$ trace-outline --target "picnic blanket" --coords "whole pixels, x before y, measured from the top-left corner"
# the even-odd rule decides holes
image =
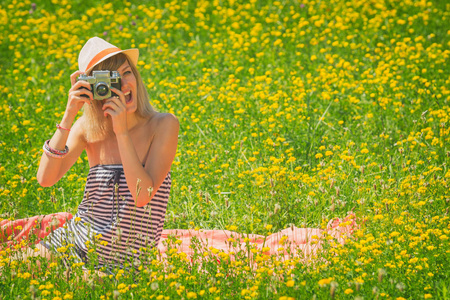
[[[324,240],[332,238],[342,245],[358,226],[354,214],[350,214],[343,220],[336,218],[330,221],[326,229],[312,228],[300,228],[293,226],[267,236],[241,233],[225,230],[164,229],[157,249],[163,254],[170,249],[176,249],[180,252],[184,252],[188,256],[192,256],[194,252],[193,241],[197,241],[203,248],[228,253],[235,253],[251,244],[253,248],[261,251],[268,255],[275,254],[281,254],[288,255],[288,252],[300,254],[307,256],[314,254],[320,249]],[[0,250],[7,248],[18,249],[27,246],[31,243],[38,243],[54,230],[64,225],[73,216],[69,213],[62,212],[53,214],[35,216],[30,218],[15,220],[0,220]],[[175,238],[176,243],[167,243],[171,237]]]

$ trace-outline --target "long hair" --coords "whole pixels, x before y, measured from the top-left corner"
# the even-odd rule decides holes
[[[87,75],[91,75],[92,71],[101,70],[107,70],[114,71],[118,69],[123,63],[128,62],[136,79],[137,85],[137,105],[136,114],[140,117],[146,117],[152,114],[156,110],[150,105],[148,94],[139,72],[134,64],[130,63],[125,54],[120,53],[109,58],[95,66]],[[93,142],[102,140],[113,135],[112,124],[111,119],[104,117],[102,109],[104,101],[93,100],[91,105],[83,105],[83,114],[86,119],[85,128],[85,137],[88,142]]]

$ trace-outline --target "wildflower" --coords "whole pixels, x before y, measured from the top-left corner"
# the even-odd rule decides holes
[[[353,290],[351,289],[347,289],[343,292],[346,294],[352,294],[353,292]]]
[[[57,251],[61,253],[65,253],[67,251],[67,247],[63,246],[58,248],[57,247]]]
[[[330,283],[332,279],[333,278],[325,278],[320,280],[319,280],[318,284],[320,285],[318,286],[324,286]]]
[[[65,299],[73,299],[73,293],[72,292],[68,292],[70,293],[65,294],[63,298],[63,299],[67,300]]]

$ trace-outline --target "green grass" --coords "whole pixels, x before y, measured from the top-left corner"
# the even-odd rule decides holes
[[[85,153],[63,179],[51,188],[41,188],[35,178],[44,141],[51,137],[64,112],[70,83],[69,77],[77,68],[78,52],[89,37],[99,36],[122,48],[138,47],[140,51],[140,70],[148,89],[152,105],[159,111],[175,113],[180,122],[179,146],[172,170],[173,181],[165,228],[185,228],[226,229],[234,225],[238,232],[266,234],[265,225],[272,224],[274,232],[294,225],[298,227],[324,227],[331,218],[344,217],[352,210],[363,227],[342,247],[331,246],[314,265],[293,261],[291,268],[279,259],[262,255],[256,270],[243,268],[251,262],[242,257],[234,262],[216,264],[212,254],[192,267],[176,254],[167,259],[167,265],[157,264],[143,265],[150,272],[109,278],[102,284],[79,281],[81,270],[78,266],[67,281],[61,264],[52,267],[33,284],[37,297],[52,299],[71,293],[75,299],[85,298],[87,288],[93,298],[155,298],[159,296],[174,298],[225,298],[328,298],[333,292],[336,298],[419,299],[426,298],[449,299],[449,195],[450,34],[449,30],[450,6],[446,1],[197,1],[145,1],[138,5],[123,1],[95,1],[36,2],[36,9],[30,14],[31,2],[6,0],[0,6],[0,219],[16,219],[62,211],[75,212],[82,197],[88,167]],[[0,298],[33,298],[29,278],[19,278],[26,270],[25,265],[10,263],[7,253],[0,252],[1,277]],[[272,269],[279,270],[278,275],[269,274]]]

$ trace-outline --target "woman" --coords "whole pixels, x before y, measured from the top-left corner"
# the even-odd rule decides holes
[[[48,256],[48,248],[63,253],[70,264],[78,262],[89,262],[89,252],[96,252],[98,257],[98,268],[112,263],[119,266],[134,259],[139,259],[142,247],[154,247],[159,241],[164,222],[165,214],[171,183],[170,170],[177,148],[179,125],[177,118],[171,114],[157,112],[152,109],[142,80],[136,68],[138,57],[138,49],[122,50],[98,37],[88,40],[80,52],[78,61],[80,70],[72,74],[67,106],[63,117],[51,139],[44,144],[44,150],[37,175],[38,182],[45,187],[51,186],[61,179],[85,150],[87,154],[90,168],[83,199],[74,218],[67,222],[65,226],[56,230],[38,245],[39,254]],[[117,95],[104,100],[96,100],[90,84],[86,81],[76,79],[82,74],[90,75],[95,70],[117,70],[121,78],[121,89],[110,88]],[[75,121],[78,111],[84,107],[84,114]]]

